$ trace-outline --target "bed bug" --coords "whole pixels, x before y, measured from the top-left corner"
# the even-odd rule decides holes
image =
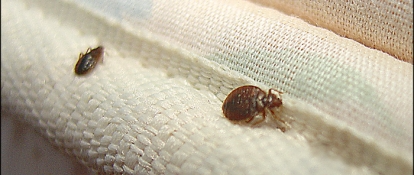
[[[276,107],[280,107],[282,104],[282,100],[281,96],[282,92],[278,91],[275,89],[269,89],[268,93],[267,93],[258,87],[250,85],[245,85],[247,86],[242,86],[235,89],[227,96],[223,103],[222,109],[225,117],[232,121],[244,121],[248,123],[252,121],[254,117],[260,114],[263,116],[261,121],[254,124],[264,121],[266,115],[266,111],[270,111],[274,115],[272,109]],[[275,116],[278,121],[285,123],[283,120]]]
[[[84,53],[80,53],[78,61],[75,66],[75,68],[74,70],[76,74],[81,75],[85,74],[92,70],[96,65],[99,60],[103,61],[104,53],[104,49],[102,46],[98,46],[97,48],[91,50],[91,48],[88,48],[85,54]]]

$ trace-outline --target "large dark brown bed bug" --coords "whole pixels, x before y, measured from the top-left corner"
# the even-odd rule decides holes
[[[104,49],[102,46],[98,46],[97,48],[91,50],[89,47],[85,54],[81,53],[80,53],[78,61],[75,66],[74,70],[76,74],[81,75],[85,74],[92,70],[96,65],[99,60],[103,61],[104,53]]]
[[[273,114],[272,108],[279,107],[282,105],[281,92],[274,89],[269,89],[268,93],[267,93],[258,87],[250,85],[245,85],[247,86],[242,86],[235,89],[227,96],[223,103],[222,109],[225,117],[232,121],[240,121],[251,122],[254,118],[256,116],[260,114],[263,116],[261,121],[254,124],[264,121],[266,115],[266,111],[269,110]],[[285,123],[284,121],[276,116],[274,116],[279,122]]]

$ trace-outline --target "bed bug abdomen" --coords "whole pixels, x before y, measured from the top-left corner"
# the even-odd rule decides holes
[[[259,114],[264,112],[265,105],[263,100],[266,96],[266,92],[255,86],[249,86],[242,86],[232,91],[226,98],[223,103],[222,109],[224,114],[227,119],[234,121],[240,121],[245,120],[250,121],[254,117]]]
[[[104,49],[102,46],[98,46],[97,48],[91,50],[89,47],[85,54],[81,53],[80,52],[79,58],[74,70],[76,74],[81,75],[85,74],[92,70],[94,68],[98,61],[103,60],[104,53]]]

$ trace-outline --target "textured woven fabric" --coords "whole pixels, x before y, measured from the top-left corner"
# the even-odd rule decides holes
[[[108,1],[53,1],[41,0],[21,1],[2,1],[1,93],[2,113],[28,123],[42,133],[51,143],[72,156],[96,172],[112,174],[357,174],[407,174],[413,172],[413,67],[411,63],[401,61],[379,50],[371,49],[357,42],[337,35],[325,29],[312,26],[299,19],[287,16],[273,9],[258,6],[252,3],[243,1],[174,1],[150,0],[116,2]],[[276,114],[290,121],[290,129],[284,133],[278,130],[271,117],[258,126],[253,126],[231,123],[223,115],[221,109],[222,102],[232,89],[245,84],[253,84],[266,89],[273,87],[283,92],[283,104]],[[73,70],[79,54],[99,45],[105,46],[105,57],[88,76],[76,76]]]
[[[286,1],[274,0],[251,0],[257,3],[277,9],[291,15],[297,16],[314,25],[326,28],[338,34],[357,41],[365,45],[385,52],[401,60],[413,63],[413,20],[412,16],[413,12],[413,1],[409,0],[387,1],[388,0],[368,1],[361,0],[345,1],[298,1],[284,0]]]

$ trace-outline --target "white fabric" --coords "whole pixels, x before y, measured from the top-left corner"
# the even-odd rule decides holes
[[[340,35],[357,41],[369,47],[383,51],[401,60],[413,63],[413,16],[413,0],[398,0],[394,1],[384,0],[375,0],[369,1],[363,0],[341,1],[311,0],[308,1],[304,0],[299,1],[285,0],[251,0],[252,1],[270,7],[277,9],[290,15],[299,17],[312,24],[318,26],[328,29]]]
[[[49,1],[45,0],[21,1],[2,1],[1,93],[2,113],[28,123],[39,131],[56,146],[74,157],[91,169],[99,173],[152,174],[393,174],[412,174],[413,132],[413,64],[400,61],[380,51],[368,48],[356,42],[336,35],[324,29],[311,26],[296,18],[287,16],[275,10],[257,6],[249,2],[239,1],[127,1],[123,3],[108,1]],[[269,116],[267,123],[254,127],[231,123],[222,115],[221,103],[232,89],[245,84],[254,84],[266,89],[273,87],[283,91],[283,106],[277,114],[290,120],[291,129],[285,133],[279,132]],[[103,44],[106,53],[103,63],[98,65],[88,76],[76,76],[73,71],[79,53]]]

